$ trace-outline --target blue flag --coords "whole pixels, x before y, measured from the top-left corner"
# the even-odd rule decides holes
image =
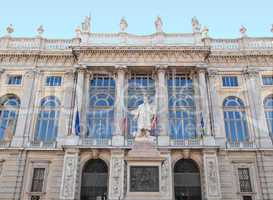
[[[76,112],[75,125],[75,133],[78,137],[80,134],[80,130],[81,132],[80,127],[80,117],[78,109]]]

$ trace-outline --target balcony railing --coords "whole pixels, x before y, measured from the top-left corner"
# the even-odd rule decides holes
[[[32,141],[28,143],[27,147],[32,148],[56,148],[57,146],[57,142],[55,141],[50,142],[38,141]]]
[[[203,140],[200,138],[195,138],[191,139],[186,139],[188,140],[182,139],[171,139],[170,142],[170,146],[183,147],[199,147],[203,145]]]
[[[253,142],[241,142],[233,143],[227,142],[226,144],[227,148],[234,149],[232,148],[239,149],[241,148],[246,149],[251,149],[256,148],[256,144]]]
[[[80,141],[80,145],[87,146],[112,146],[112,139],[110,138],[82,138]]]

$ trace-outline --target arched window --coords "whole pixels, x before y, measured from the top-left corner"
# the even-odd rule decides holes
[[[49,143],[54,142],[57,136],[59,119],[60,106],[60,102],[57,98],[53,96],[49,96],[41,100],[40,107],[40,111],[39,111],[37,123],[36,128],[35,141],[42,141],[46,143]]]
[[[272,95],[268,97],[264,100],[264,106],[265,114],[266,118],[269,131],[271,138],[273,138],[273,95]]]
[[[170,74],[168,81],[169,105],[169,121],[172,139],[180,139],[184,140],[188,139],[192,139],[196,137],[196,129],[195,108],[195,104],[193,99],[193,95],[192,80],[188,75],[184,74]]]
[[[88,128],[87,137],[96,138],[111,138],[113,130],[114,107],[115,99],[115,82],[113,78],[106,75],[101,74],[93,75],[93,79],[90,82],[90,88],[89,95],[90,93],[89,106],[89,110],[87,114]]]
[[[7,139],[7,140],[11,139],[12,135],[8,134],[10,133],[14,134],[15,132],[16,125],[18,114],[19,109],[20,105],[20,102],[18,98],[12,95],[8,95],[6,96],[1,98],[0,101],[0,140],[4,140]]]
[[[250,139],[249,138],[246,115],[245,108],[245,107],[241,99],[240,99],[236,97],[228,97],[224,100],[223,104],[224,116],[225,127],[226,137],[228,142],[233,144],[237,144],[241,142],[246,142]]]

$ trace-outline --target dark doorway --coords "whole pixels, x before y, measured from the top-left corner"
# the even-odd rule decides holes
[[[175,200],[202,200],[201,193],[200,173],[197,165],[193,160],[189,159],[181,159],[175,164],[174,169],[174,184]]]
[[[108,168],[105,162],[99,159],[94,159],[87,162],[83,169],[82,175],[81,192],[81,200],[95,200],[99,199],[103,200],[107,200],[107,194],[108,188],[107,190],[108,182]]]

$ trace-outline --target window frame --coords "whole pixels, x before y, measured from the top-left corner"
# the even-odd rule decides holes
[[[229,89],[231,88],[235,89],[240,87],[240,79],[239,75],[235,74],[223,74],[225,75],[221,75],[221,87],[225,89]],[[225,86],[224,84],[224,80],[225,76],[227,78],[235,77],[237,81],[237,85],[234,86],[230,85]],[[231,84],[230,80],[229,81]]]
[[[22,87],[23,85],[23,75],[21,74],[7,74],[6,77],[6,82],[5,82],[8,87]],[[18,76],[22,77],[21,78],[20,84],[9,84],[10,78],[13,77],[17,77]]]
[[[29,171],[28,169],[29,178],[27,182],[26,193],[29,198],[31,198],[31,196],[40,196],[41,200],[46,195],[47,185],[49,170],[51,162],[52,161],[46,160],[30,160],[29,163]],[[43,168],[45,169],[44,174],[44,178],[43,182],[42,191],[40,192],[33,192],[31,191],[32,187],[34,173],[34,169],[37,168]]]
[[[261,79],[261,85],[264,87],[272,87],[273,85],[273,84],[272,84],[268,84],[270,85],[264,84],[264,82],[263,78],[266,77],[271,77],[272,79],[272,83],[273,83],[273,74],[261,74],[260,78],[261,76],[260,81]]]
[[[61,87],[63,84],[64,79],[62,75],[46,75],[45,78],[45,82],[44,80],[45,86],[46,87]],[[48,84],[48,79],[51,78],[58,78],[56,77],[60,78],[60,82],[59,85],[48,85],[47,82]]]

